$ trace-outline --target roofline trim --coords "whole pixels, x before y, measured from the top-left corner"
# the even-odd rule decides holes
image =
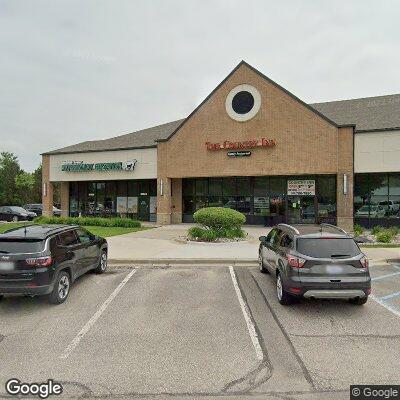
[[[201,106],[203,106],[218,89],[235,73],[237,69],[243,65],[247,66],[250,69],[264,79],[276,87],[284,92],[298,102],[327,122],[335,127],[340,127],[336,123],[312,107],[284,88],[252,66],[245,61],[243,59],[217,86],[189,115],[168,137],[164,139],[159,139],[155,142],[166,142],[179,131],[182,126],[197,112]]]
[[[392,127],[388,128],[384,128],[368,129],[363,129],[357,130],[356,128],[356,133],[376,132],[383,131],[393,131],[400,130],[400,127]]]
[[[113,149],[97,150],[88,150],[68,151],[58,151],[56,149],[53,153],[52,151],[40,154],[41,156],[48,155],[70,154],[90,153],[99,152],[119,151],[126,150],[142,149],[153,148],[157,148],[157,147],[156,143],[155,145],[147,146],[123,147]]]

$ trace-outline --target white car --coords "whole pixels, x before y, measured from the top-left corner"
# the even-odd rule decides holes
[[[400,207],[399,203],[395,202],[391,200],[388,201],[381,201],[380,200],[379,205],[385,208],[386,209],[388,205],[389,207],[389,213],[392,214],[393,214],[399,211]]]
[[[385,217],[386,211],[384,207],[380,205],[369,205],[371,206],[365,205],[367,206],[362,206],[358,211],[357,209],[356,216],[359,217],[368,217],[368,216],[372,218],[381,218]]]

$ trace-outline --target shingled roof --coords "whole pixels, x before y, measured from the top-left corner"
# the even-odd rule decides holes
[[[354,99],[310,104],[308,105],[339,125],[348,125],[355,124],[357,132],[394,129],[400,129],[400,94],[391,95]],[[108,139],[102,140],[87,141],[45,153],[43,154],[58,154],[101,151],[156,147],[158,139],[167,139],[182,124],[185,119],[175,121]]]
[[[309,105],[339,125],[356,124],[356,131],[362,131],[385,130],[393,128],[400,129],[400,94],[389,95],[363,98],[311,104]]]

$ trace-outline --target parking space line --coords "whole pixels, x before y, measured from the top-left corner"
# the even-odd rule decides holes
[[[244,316],[248,331],[253,345],[256,352],[256,355],[259,360],[263,360],[264,356],[263,353],[254,324],[250,316],[250,313],[247,305],[243,297],[237,281],[237,278],[233,266],[229,266],[229,269],[235,291],[238,298],[241,309]]]
[[[385,308],[397,316],[400,317],[400,310],[397,309],[379,298],[374,296],[375,295],[370,295],[371,300],[372,299]]]
[[[397,296],[400,296],[400,292],[397,292],[393,293],[389,295],[384,296],[379,298],[381,301],[385,301]]]
[[[96,312],[82,328],[60,356],[61,359],[67,359],[72,352],[76,347],[82,339],[88,332],[113,300],[137,270],[133,269],[120,283],[116,288],[111,294],[98,309]]]
[[[394,272],[396,273],[387,274],[385,275],[372,278],[370,279],[373,281],[375,281],[383,279],[394,276],[399,275],[400,275],[400,272]]]

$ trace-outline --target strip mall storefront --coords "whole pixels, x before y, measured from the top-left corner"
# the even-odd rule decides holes
[[[343,123],[329,116],[329,109],[321,111],[327,103],[308,105],[246,63],[242,61],[201,104],[185,119],[102,141],[86,142],[43,154],[43,203],[48,213],[51,209],[53,187],[56,182],[60,182],[62,208],[65,215],[83,215],[120,216],[156,221],[161,224],[191,222],[196,209],[208,206],[216,206],[233,208],[245,214],[248,223],[271,225],[279,222],[298,223],[312,223],[329,222],[352,231],[354,218],[365,225],[371,225],[371,214],[395,221],[398,209],[400,168],[398,159],[384,166],[376,165],[368,170],[369,147],[365,148],[362,134],[356,132],[357,122],[349,118]],[[396,131],[389,139],[400,144],[400,134]],[[378,180],[370,176],[376,172],[384,173]]]

